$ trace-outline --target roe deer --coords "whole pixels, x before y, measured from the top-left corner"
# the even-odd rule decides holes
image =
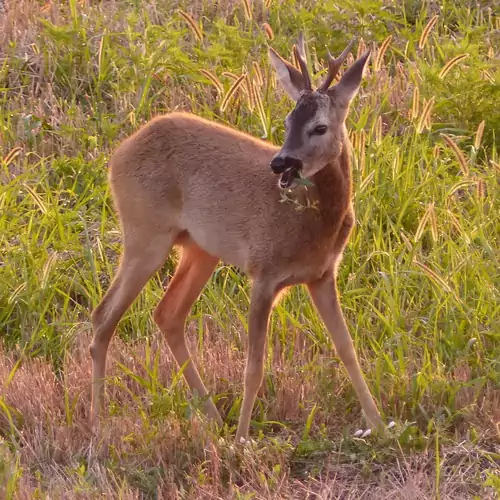
[[[189,114],[177,112],[154,118],[122,142],[111,157],[109,179],[123,235],[123,256],[116,276],[101,302],[92,313],[94,336],[90,351],[93,362],[91,419],[96,419],[104,404],[104,381],[107,350],[117,324],[150,278],[165,262],[174,245],[183,250],[176,271],[154,314],[154,320],[162,331],[179,366],[186,364],[183,374],[191,390],[206,398],[204,411],[220,424],[221,418],[190,356],[185,339],[186,318],[220,260],[238,267],[252,280],[248,338],[248,354],[244,379],[244,394],[236,435],[237,442],[247,439],[253,406],[264,375],[264,354],[269,316],[280,292],[291,285],[305,284],[314,304],[332,337],[337,352],[347,370],[368,424],[382,431],[382,419],[362,373],[341,309],[336,284],[337,269],[355,220],[351,199],[350,145],[345,125],[350,103],[357,93],[370,52],[366,52],[348,68],[338,82],[331,86],[353,43],[335,60],[328,51],[328,74],[318,89],[313,89],[306,62],[303,33],[292,47],[300,65],[300,71],[269,48],[269,57],[284,90],[296,104],[285,120],[285,142],[281,148],[230,128]],[[280,201],[284,189],[315,202],[313,207],[298,211],[294,205]],[[309,178],[313,187],[307,187],[298,182],[299,177]]]

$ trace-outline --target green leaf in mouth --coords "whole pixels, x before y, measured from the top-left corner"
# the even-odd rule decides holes
[[[294,179],[299,185],[310,186],[314,186],[314,183],[309,179],[305,177],[304,178],[300,172],[299,171],[299,176],[301,176]]]

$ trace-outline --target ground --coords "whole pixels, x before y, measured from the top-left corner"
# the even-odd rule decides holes
[[[8,499],[41,498],[323,499],[432,498],[447,499],[498,498],[500,491],[500,167],[499,163],[500,17],[495,2],[370,1],[152,1],[66,2],[6,0],[0,23],[0,478],[0,497]],[[213,429],[199,412],[200,402],[192,398],[151,316],[178,259],[174,253],[145,289],[120,324],[109,354],[107,409],[99,429],[89,429],[91,312],[109,285],[119,259],[121,236],[106,179],[108,157],[119,142],[151,117],[173,110],[187,110],[279,144],[283,137],[283,118],[293,105],[277,85],[266,54],[270,45],[287,58],[300,29],[307,35],[309,64],[321,78],[327,49],[337,56],[352,37],[356,40],[349,63],[369,45],[373,50],[366,77],[346,123],[352,140],[356,225],[340,269],[339,284],[344,312],[366,377],[386,420],[397,422],[388,436],[353,437],[364,424],[356,395],[304,288],[294,288],[275,308],[270,325],[265,381],[254,411],[251,433],[255,443],[243,451],[232,446],[241,399],[246,343],[249,282],[238,270],[221,264],[190,314],[187,336],[200,370],[224,417],[224,429]]]

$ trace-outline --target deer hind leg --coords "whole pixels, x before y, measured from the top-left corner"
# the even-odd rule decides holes
[[[185,325],[188,314],[213,272],[218,262],[218,258],[211,256],[193,243],[183,247],[181,258],[176,271],[169,285],[165,294],[154,313],[155,321],[165,336],[171,351],[180,368],[189,360],[183,371],[183,375],[191,390],[196,392],[202,397],[208,397],[208,392],[191,357],[185,338]],[[222,426],[222,420],[218,411],[211,399],[207,398],[204,408],[207,415]]]
[[[370,425],[382,431],[383,422],[372,395],[365,381],[363,374],[359,365],[352,340],[343,316],[340,305],[334,276],[332,271],[332,275],[327,276],[316,282],[308,284],[308,288],[314,304],[323,320],[331,336],[338,354],[347,370],[356,393],[360,401],[365,417]]]
[[[171,249],[175,236],[167,233],[156,235],[152,238],[150,234],[142,234],[140,229],[133,231],[124,229],[124,248],[123,257],[116,276],[102,300],[92,313],[93,339],[90,349],[92,360],[92,381],[91,420],[95,421],[99,413],[104,407],[104,380],[108,348],[116,327],[124,314],[128,309],[151,277],[164,263]]]
[[[257,394],[262,384],[264,376],[264,363],[265,347],[269,317],[277,294],[275,290],[262,281],[254,281],[251,297],[249,320],[248,349],[247,361],[245,373],[244,390],[243,402],[240,414],[236,436],[236,442],[239,443],[242,439],[247,439],[250,423],[251,416]]]

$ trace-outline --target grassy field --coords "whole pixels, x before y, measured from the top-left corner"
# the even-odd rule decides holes
[[[494,1],[280,1],[136,0],[103,2],[6,0],[0,19],[0,411],[0,497],[7,499],[117,499],[334,499],[439,499],[498,498],[500,493],[500,16]],[[174,268],[177,256],[172,255],[122,320],[109,352],[107,410],[99,436],[86,427],[90,404],[90,311],[97,305],[115,271],[120,250],[120,232],[106,183],[107,159],[117,143],[151,117],[175,109],[188,110],[279,144],[283,137],[283,118],[292,105],[277,85],[267,57],[268,44],[288,58],[300,28],[306,33],[311,67],[321,77],[327,48],[337,55],[354,36],[353,58],[366,46],[374,48],[368,71],[347,123],[354,149],[353,166],[357,223],[340,270],[339,283],[344,311],[368,382],[385,416],[398,423],[389,438],[352,437],[363,422],[354,390],[304,289],[295,287],[276,308],[271,320],[264,388],[256,404],[251,432],[256,444],[243,453],[231,447],[241,402],[249,291],[248,280],[234,268],[220,265],[189,317],[188,339],[205,382],[214,395],[227,425],[218,433],[209,428],[199,412],[151,315]],[[234,93],[232,87],[240,75],[246,75]]]

